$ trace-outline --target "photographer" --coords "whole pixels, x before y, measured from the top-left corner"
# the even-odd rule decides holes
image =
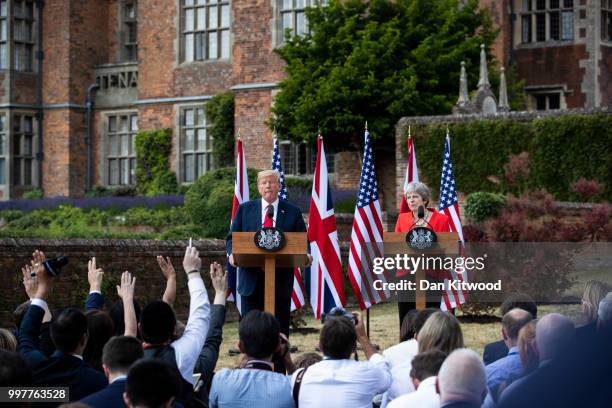
[[[377,352],[367,336],[361,314],[354,312],[351,318],[344,313],[329,313],[320,334],[319,348],[324,355],[324,360],[305,369],[296,371],[292,377],[294,401],[302,408],[328,406],[354,408],[361,407],[368,408],[372,407],[372,400],[375,395],[385,392],[390,386],[392,381],[389,362],[382,355]],[[351,355],[356,349],[356,341],[360,344],[363,350],[367,361],[356,361],[351,359]]]

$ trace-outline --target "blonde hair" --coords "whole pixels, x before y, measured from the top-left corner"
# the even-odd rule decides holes
[[[534,319],[523,326],[519,331],[517,345],[518,350],[523,369],[523,374],[525,375],[530,373],[539,367],[539,357],[536,345],[536,328],[537,320]]]
[[[280,183],[280,173],[278,170],[274,170],[268,169],[270,170],[265,170],[258,172],[257,179],[258,184],[260,180],[260,179],[266,177],[270,176],[274,176],[276,179],[276,181]]]
[[[437,349],[449,355],[454,350],[464,347],[463,335],[459,321],[450,313],[438,311],[434,313],[428,318],[418,334],[417,340],[418,342],[418,352],[421,353],[433,349]]]
[[[597,319],[599,306],[600,301],[605,298],[610,289],[609,286],[602,282],[595,280],[590,280],[586,282],[582,298],[583,303],[587,306],[586,314],[587,322],[589,323],[594,321]]]
[[[12,352],[15,352],[17,347],[17,341],[14,335],[8,330],[0,327],[0,349]]]

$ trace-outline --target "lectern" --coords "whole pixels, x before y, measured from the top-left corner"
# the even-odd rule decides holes
[[[420,257],[422,253],[426,256],[455,256],[459,254],[460,243],[457,232],[436,232],[437,240],[436,245],[432,248],[421,250],[414,249],[408,246],[406,239],[407,232],[384,232],[384,251],[385,257],[395,256],[397,254],[407,254],[416,257]],[[425,308],[426,302],[424,293],[420,288],[419,282],[425,278],[425,272],[422,268],[418,268],[415,273],[416,291],[416,308],[420,310]]]
[[[265,273],[264,298],[264,307],[265,311],[275,315],[275,285],[276,267],[285,268],[289,268],[302,267],[308,265],[307,246],[307,236],[305,232],[284,232],[286,242],[283,248],[275,252],[269,252],[259,248],[255,244],[254,240],[255,232],[232,232],[232,250],[235,264],[239,267],[259,267],[263,269]]]

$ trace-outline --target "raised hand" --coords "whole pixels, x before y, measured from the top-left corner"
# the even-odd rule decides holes
[[[124,322],[125,328],[124,335],[129,336],[136,337],[137,333],[137,323],[134,305],[134,292],[136,277],[132,277],[131,273],[126,271],[122,274],[121,279],[120,286],[117,286],[117,292],[123,301],[124,315]]]
[[[47,273],[44,268],[45,254],[39,250],[35,250],[32,255],[30,276],[37,280],[38,284],[36,291],[35,298],[46,300],[47,297],[52,287],[52,279]]]
[[[90,287],[90,291],[96,291],[101,292],[101,288],[104,272],[102,268],[97,268],[96,262],[96,258],[92,257],[88,262],[88,280]]]
[[[35,298],[38,286],[38,281],[34,272],[34,267],[30,265],[26,265],[21,268],[23,278],[23,282],[24,288],[29,299]]]
[[[169,257],[165,258],[161,256],[157,256],[157,261],[160,268],[166,280],[166,287],[163,296],[163,301],[173,307],[176,296],[176,272]]]
[[[131,273],[127,271],[122,273],[120,285],[115,288],[117,288],[117,292],[119,296],[124,302],[128,301],[133,301],[134,292],[136,277],[132,277]]]
[[[199,272],[201,269],[201,260],[199,256],[199,253],[196,248],[192,246],[188,246],[186,249],[185,254],[183,261],[183,267],[185,272],[188,276],[189,280],[194,277],[199,276]],[[198,273],[193,272],[198,270]]]
[[[216,262],[210,263],[210,271],[211,281],[214,288],[215,292],[214,304],[218,304],[225,305],[228,284],[227,283],[227,275],[220,264]]]

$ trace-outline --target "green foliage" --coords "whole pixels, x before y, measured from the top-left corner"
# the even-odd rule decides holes
[[[577,197],[571,190],[572,183],[583,177],[590,180],[596,180],[603,184],[604,188],[599,197],[606,200],[612,200],[612,131],[612,115],[601,114],[584,116],[574,115],[537,119],[530,122],[519,122],[508,120],[482,120],[450,125],[455,178],[461,192],[466,193],[485,191],[505,193],[514,189],[505,179],[504,166],[512,155],[517,155],[524,151],[528,153],[530,164],[529,176],[521,189],[543,188],[552,193],[559,200],[568,200]],[[420,174],[426,183],[432,187],[432,192],[437,195],[446,125],[413,126],[412,132],[415,142]]]
[[[133,186],[126,186],[110,187],[99,185],[94,185],[91,190],[84,195],[89,198],[94,197],[103,197],[112,196],[121,197],[125,196],[132,197],[137,195],[137,189]]]
[[[200,227],[193,224],[188,224],[184,225],[179,225],[168,229],[162,233],[159,237],[160,239],[165,240],[175,239],[176,240],[182,239],[183,240],[189,237],[196,239],[206,238],[206,234],[204,230]]]
[[[287,189],[289,190],[293,188],[299,188],[299,189],[311,191],[313,182],[311,178],[307,178],[291,176],[285,176],[285,184]]]
[[[340,214],[340,213],[353,214],[355,211],[356,201],[356,197],[352,197],[342,200],[339,201],[334,204],[334,209],[335,213]]]
[[[36,188],[23,193],[23,198],[26,199],[40,199],[44,198],[44,194],[42,190],[37,188]]]
[[[4,211],[0,211],[0,219],[2,219],[6,222],[10,222],[20,218],[25,214],[22,211],[18,210],[2,210]]]
[[[233,203],[233,197],[235,169],[229,168],[223,168],[205,174],[196,181],[191,187],[185,196],[185,208],[190,217],[193,224],[202,228],[206,237],[212,237],[223,238],[228,231]],[[257,196],[256,180],[257,176],[257,171],[253,169],[248,169],[249,189],[250,199]]]
[[[229,166],[233,165],[234,155],[234,94],[230,91],[216,94],[206,105],[206,114],[207,120],[210,126],[209,131],[213,141],[213,149],[215,160],[215,164],[219,167]]]
[[[359,0],[331,0],[328,6],[311,8],[306,11],[311,32],[302,37],[286,37],[285,46],[276,51],[286,63],[287,78],[282,81],[272,109],[274,116],[270,125],[286,139],[313,141],[320,129],[330,147],[355,148],[361,144],[363,126],[366,120],[373,137],[382,137],[390,141],[394,133],[394,127],[401,116],[449,113],[457,97],[461,61],[465,61],[469,78],[478,78],[480,43],[490,45],[496,36],[487,9],[479,10],[477,0],[373,0],[366,2]]]
[[[467,216],[476,222],[482,222],[489,218],[498,216],[505,203],[505,197],[500,194],[485,192],[476,192],[468,195],[465,209]]]
[[[170,171],[168,162],[172,146],[172,134],[170,129],[164,129],[153,131],[145,131],[139,132],[136,136],[136,159],[137,163],[136,172],[136,177],[138,188],[140,192],[148,195],[171,194],[177,192],[177,185],[176,176]]]

